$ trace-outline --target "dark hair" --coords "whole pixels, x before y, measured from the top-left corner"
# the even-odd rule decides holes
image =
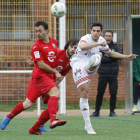
[[[68,41],[64,47],[65,50],[67,50],[68,46],[71,45],[72,46],[78,44],[79,40],[75,38],[73,38],[69,40]]]
[[[99,26],[102,32],[103,26],[100,22],[94,22],[91,27],[91,29],[95,26]]]
[[[104,34],[104,36],[106,32],[108,32],[112,33],[112,38],[113,36],[113,31],[111,30],[106,30]]]
[[[35,23],[35,27],[41,26],[42,25],[46,31],[48,28],[48,24],[46,22],[42,21],[38,21]]]

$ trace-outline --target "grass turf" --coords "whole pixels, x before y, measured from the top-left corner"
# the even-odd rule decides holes
[[[130,115],[130,116],[106,117],[101,117],[91,118],[91,122],[97,134],[95,135],[91,135],[87,134],[84,130],[84,122],[82,117],[80,116],[65,116],[57,117],[62,120],[63,119],[67,120],[67,124],[63,126],[59,126],[54,129],[51,130],[51,132],[44,132],[44,135],[32,135],[28,133],[28,129],[36,122],[37,118],[38,117],[21,118],[17,117],[12,120],[9,124],[5,130],[0,130],[0,139],[3,140],[54,140],[133,140],[139,140],[140,138],[139,129],[140,131],[140,117],[137,115]],[[49,124],[48,122],[45,126],[46,129],[49,129]],[[2,118],[0,118],[1,122]]]

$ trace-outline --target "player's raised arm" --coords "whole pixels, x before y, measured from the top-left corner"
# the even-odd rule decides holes
[[[137,59],[135,58],[139,55],[134,54],[126,55],[115,52],[111,51],[108,53],[107,53],[109,56],[110,57],[124,59],[130,60]]]
[[[129,56],[125,59],[131,60],[135,59],[137,59],[135,58],[139,56],[135,54],[132,54],[128,55]]]
[[[81,42],[80,45],[81,50],[88,50],[94,47],[101,46],[106,46],[106,42],[104,41],[100,43],[88,43],[88,44],[85,42]]]

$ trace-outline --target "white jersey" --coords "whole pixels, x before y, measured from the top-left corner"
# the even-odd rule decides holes
[[[80,43],[84,42],[87,43],[99,43],[105,41],[105,40],[101,35],[99,38],[97,42],[96,42],[92,39],[91,34],[88,34],[82,37],[81,38],[79,42],[77,47],[76,52],[72,57],[70,60],[70,64],[72,68],[74,62],[78,62],[87,61],[87,59],[88,59],[93,55],[99,52],[100,50],[104,52],[105,53],[109,53],[111,51],[109,47],[107,46],[109,45],[103,46],[99,46],[91,48],[92,49],[82,51],[80,47]]]

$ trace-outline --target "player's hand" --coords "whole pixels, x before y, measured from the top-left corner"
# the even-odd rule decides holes
[[[137,59],[135,58],[139,55],[133,54],[129,54],[131,55],[128,55],[127,59],[130,60]]]
[[[100,43],[100,46],[106,46],[106,42],[104,41]]]
[[[31,59],[26,59],[26,61],[30,66],[34,66],[34,61],[30,60]]]
[[[62,75],[58,72],[55,73],[56,79],[57,80],[62,80],[63,79]]]

